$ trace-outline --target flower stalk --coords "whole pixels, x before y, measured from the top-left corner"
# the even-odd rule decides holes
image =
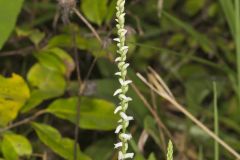
[[[115,61],[117,64],[119,70],[115,73],[119,78],[119,82],[121,87],[114,92],[114,96],[118,96],[118,97],[120,101],[114,112],[114,114],[119,114],[120,118],[119,122],[118,120],[118,125],[115,131],[115,132],[118,136],[119,140],[119,142],[115,144],[115,148],[119,149],[118,158],[118,160],[122,160],[126,159],[133,158],[134,154],[135,153],[127,153],[128,147],[128,142],[132,137],[130,133],[127,133],[127,128],[129,125],[129,121],[133,120],[133,117],[129,116],[126,113],[126,109],[127,111],[129,101],[132,101],[132,98],[126,96],[129,86],[128,86],[132,81],[126,79],[127,71],[129,64],[130,63],[126,63],[127,54],[128,50],[128,46],[125,43],[126,35],[127,31],[125,28],[125,0],[118,0],[117,3],[116,7],[117,13],[116,12],[117,31],[118,37],[113,40],[117,42],[117,48],[118,46],[117,53],[118,55]]]

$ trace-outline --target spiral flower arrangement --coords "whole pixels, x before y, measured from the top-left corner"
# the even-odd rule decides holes
[[[119,149],[118,158],[118,160],[122,160],[126,159],[133,158],[134,154],[135,153],[127,153],[128,147],[128,142],[132,137],[130,133],[127,133],[127,128],[129,125],[129,121],[133,120],[133,117],[129,116],[126,113],[126,109],[127,111],[129,101],[132,101],[132,98],[126,96],[129,86],[128,86],[132,81],[126,79],[127,71],[129,64],[130,63],[126,63],[126,56],[128,51],[128,47],[125,43],[126,36],[127,30],[124,28],[125,24],[125,0],[118,0],[117,3],[116,8],[117,10],[116,17],[117,26],[116,24],[118,37],[113,40],[117,42],[117,44],[118,50],[117,48],[118,57],[114,61],[118,63],[117,64],[119,71],[115,73],[119,78],[119,82],[121,86],[121,87],[114,92],[114,96],[118,96],[118,97],[120,101],[114,112],[114,114],[119,114],[120,118],[119,122],[118,120],[118,125],[115,131],[115,132],[118,136],[119,140],[119,142],[115,144],[115,148]]]

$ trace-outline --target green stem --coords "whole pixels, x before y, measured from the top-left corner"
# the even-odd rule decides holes
[[[237,71],[238,73],[237,72],[238,88],[238,93],[239,107],[240,105],[240,23],[239,18],[240,20],[240,15],[239,0],[235,0],[235,22],[236,28],[235,26],[236,32],[235,41],[236,47],[237,63]]]
[[[218,115],[218,111],[217,96],[217,87],[216,82],[213,82],[213,89],[214,93],[213,91],[214,101],[214,131],[217,136],[219,135],[219,124]],[[214,158],[215,160],[219,160],[219,145],[217,141],[215,141],[214,144]]]

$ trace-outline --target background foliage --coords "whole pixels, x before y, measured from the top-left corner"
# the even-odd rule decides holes
[[[102,44],[98,40],[81,19],[73,12],[69,14],[70,23],[62,23],[67,16],[54,0],[34,0],[30,1],[16,0],[12,1],[0,0],[0,135],[0,156],[7,160],[28,159],[34,160],[41,159],[63,159],[74,160],[73,153],[75,140],[74,135],[74,130],[77,119],[77,105],[80,100],[79,131],[76,151],[80,160],[103,160],[116,159],[116,154],[113,148],[113,144],[116,140],[114,133],[118,118],[113,113],[117,100],[112,95],[113,91],[119,86],[114,74],[117,69],[114,60],[116,47],[112,40],[116,34],[114,18],[116,0],[81,0],[76,7],[96,30],[100,36]],[[213,81],[215,80],[217,93],[215,99],[218,103],[218,112],[215,116],[219,118],[219,136],[236,150],[240,152],[240,116],[240,111],[238,103],[238,79],[239,73],[237,68],[240,52],[236,52],[237,44],[239,38],[237,24],[239,23],[235,15],[236,7],[233,0],[165,0],[131,0],[126,3],[128,32],[127,39],[130,49],[128,60],[131,64],[129,76],[165,126],[165,130],[156,123],[156,118],[134,90],[130,90],[130,95],[134,100],[130,105],[129,112],[135,119],[130,128],[134,138],[130,147],[136,154],[135,160],[152,160],[165,158],[169,137],[173,140],[175,151],[175,159],[179,160],[212,159],[218,155],[214,154],[214,141],[180,112],[155,94],[138,79],[135,73],[139,72],[146,75],[148,66],[153,67],[165,80],[178,100],[187,107],[186,109],[210,128],[214,130],[214,113]],[[234,159],[230,154],[220,147],[220,159]],[[80,68],[82,80],[80,84],[76,72],[76,67]],[[85,88],[79,98],[79,88]],[[170,135],[166,133],[166,129]]]

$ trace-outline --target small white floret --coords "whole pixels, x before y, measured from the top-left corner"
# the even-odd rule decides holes
[[[112,39],[117,42],[120,42],[120,40],[121,39],[117,38]]]
[[[128,116],[123,112],[120,113],[121,118],[125,121],[129,121],[133,120],[133,117],[132,116]]]
[[[127,80],[125,81],[124,81],[123,85],[127,85],[133,82],[131,80]]]
[[[115,131],[116,134],[118,134],[123,127],[122,125],[118,125]]]
[[[129,47],[127,46],[123,46],[123,48],[122,46],[120,50],[123,51],[128,50]]]
[[[120,138],[123,138],[125,140],[130,140],[132,138],[131,134],[122,133],[120,136],[122,137]]]
[[[121,61],[121,57],[117,57],[115,60],[115,62],[117,62]]]
[[[121,93],[122,93],[122,89],[118,89],[114,92],[113,96],[115,96]]]
[[[122,94],[121,94],[118,96],[126,102],[132,101],[132,98],[126,96]]]
[[[116,114],[120,111],[122,110],[122,106],[118,106],[114,111],[114,114]]]
[[[122,142],[120,142],[115,144],[114,145],[115,150],[117,148],[122,147]]]
[[[126,80],[124,81],[123,79],[119,79],[120,84],[125,86],[131,83],[133,82],[130,80]]]
[[[123,37],[124,35],[125,37],[125,35],[127,32],[127,30],[125,29],[121,29],[120,31]]]
[[[125,159],[130,158],[132,159],[134,157],[134,153],[128,153],[124,154],[124,157]]]
[[[123,65],[123,69],[127,69],[129,67],[129,63],[126,63]]]
[[[121,76],[121,72],[116,72],[115,75],[120,76]]]

